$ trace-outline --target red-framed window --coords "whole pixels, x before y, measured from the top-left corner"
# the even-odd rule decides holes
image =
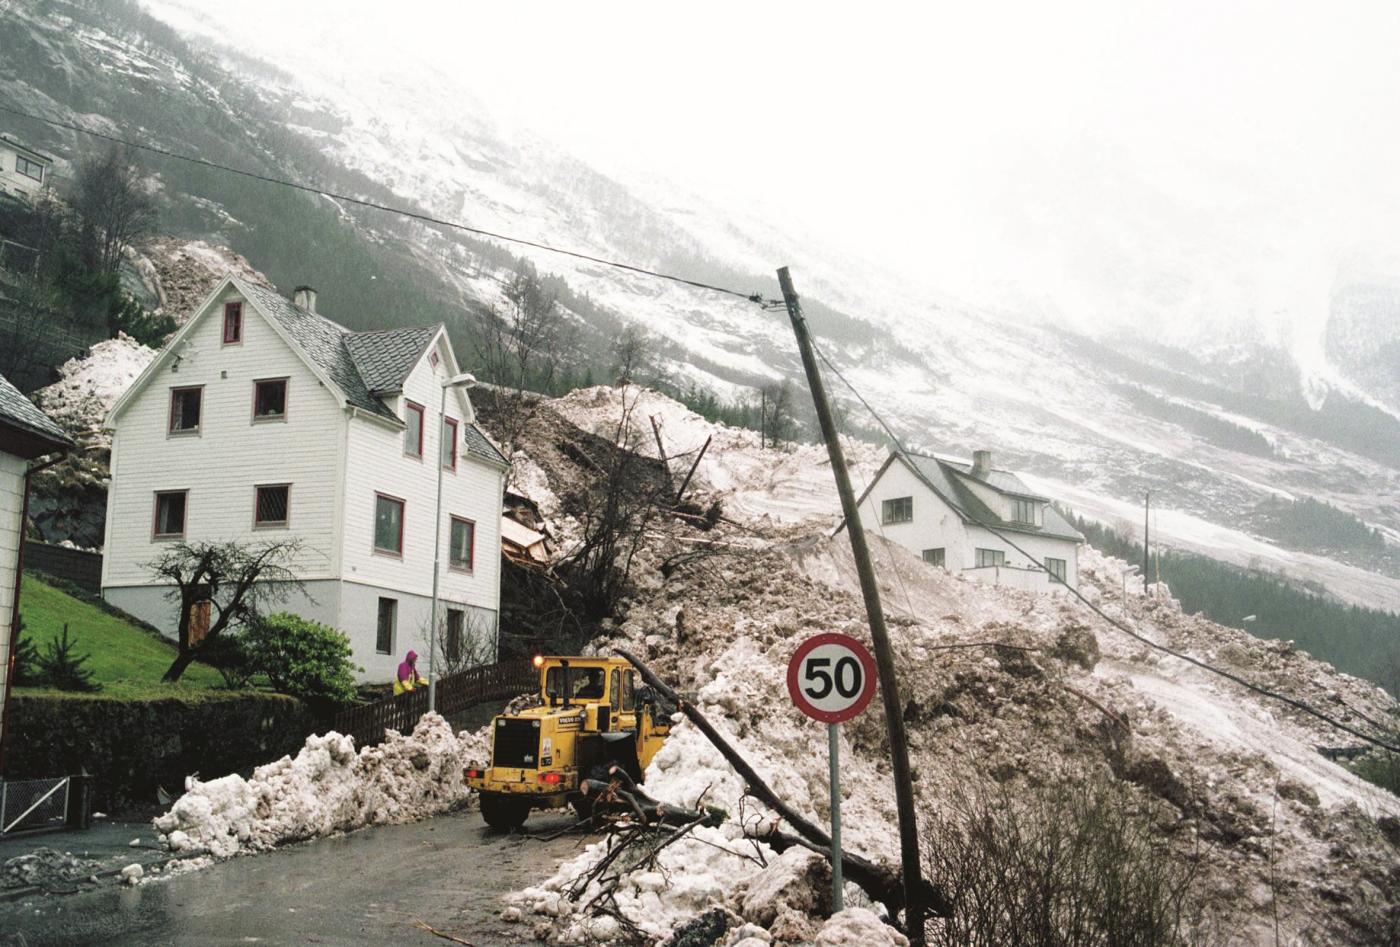
[[[441,461],[444,468],[455,471],[457,467],[457,460],[458,452],[457,447],[459,427],[459,423],[456,419],[443,418],[443,429],[441,433]]]
[[[254,384],[253,421],[285,421],[287,414],[287,401],[288,379],[284,378],[256,380]]]
[[[399,498],[381,493],[376,493],[374,532],[374,552],[402,557],[403,547],[405,501]]]
[[[225,303],[224,310],[223,333],[223,344],[236,344],[241,343],[243,333],[242,306],[241,302],[234,301]]]
[[[152,536],[156,539],[181,538],[185,535],[188,504],[188,490],[155,492],[154,503]]]
[[[171,388],[171,396],[168,429],[169,434],[194,434],[200,432],[202,412],[202,386]]]
[[[423,406],[411,401],[405,401],[405,416],[404,455],[421,458],[423,454],[424,421],[425,411]]]
[[[471,572],[474,567],[475,524],[472,520],[455,516],[450,516],[449,567],[454,570]]]
[[[254,528],[281,528],[289,525],[290,498],[290,484],[272,484],[255,486]]]

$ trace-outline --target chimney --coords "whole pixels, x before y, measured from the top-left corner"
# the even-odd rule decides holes
[[[990,450],[976,450],[973,454],[973,461],[971,475],[980,479],[985,479],[992,469],[992,455]]]
[[[316,302],[317,294],[315,289],[307,285],[300,285],[294,291],[293,301],[296,305],[313,313],[316,313]]]

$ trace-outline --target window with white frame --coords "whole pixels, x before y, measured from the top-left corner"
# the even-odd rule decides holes
[[[1013,498],[1013,522],[1032,525],[1036,524],[1036,513],[1037,501],[1023,498]]]
[[[941,567],[945,566],[945,547],[934,548],[924,549],[922,552],[923,561],[928,564]]]
[[[17,155],[16,160],[16,171],[20,174],[42,183],[44,174],[44,165],[33,161],[22,155]]]
[[[1066,583],[1067,579],[1067,562],[1063,559],[1046,557],[1044,560],[1044,565],[1048,573],[1059,583]]]

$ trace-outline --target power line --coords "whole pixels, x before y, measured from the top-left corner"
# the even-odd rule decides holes
[[[404,208],[395,207],[272,176],[233,167],[149,144],[145,144],[54,119],[46,118],[1,104],[0,111],[56,127],[105,140],[116,144],[267,183],[273,184],[396,215],[505,242],[529,247],[696,288],[728,295],[762,305],[766,300],[759,292],[748,293],[626,263],[594,256],[528,239],[483,229]]]
[[[1240,676],[1153,641],[1109,615],[1076,588],[1046,568],[1044,564],[996,527],[981,520],[964,509],[949,497],[943,500],[968,521],[986,530],[1023,555],[1034,565],[1062,584],[1078,601],[1111,626],[1147,646],[1229,680],[1263,696],[1289,705],[1359,739],[1391,752],[1400,752],[1400,746],[1363,732],[1329,715],[1305,702],[1269,689]],[[915,466],[903,444],[883,418],[818,346],[817,356],[856,397],[890,439],[897,454],[911,466]]]

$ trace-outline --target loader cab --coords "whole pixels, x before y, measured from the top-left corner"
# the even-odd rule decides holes
[[[608,658],[588,659],[543,658],[537,660],[541,670],[541,694],[544,704],[550,708],[583,705],[588,718],[588,729],[603,732],[635,728],[637,724],[636,671],[626,662]]]

